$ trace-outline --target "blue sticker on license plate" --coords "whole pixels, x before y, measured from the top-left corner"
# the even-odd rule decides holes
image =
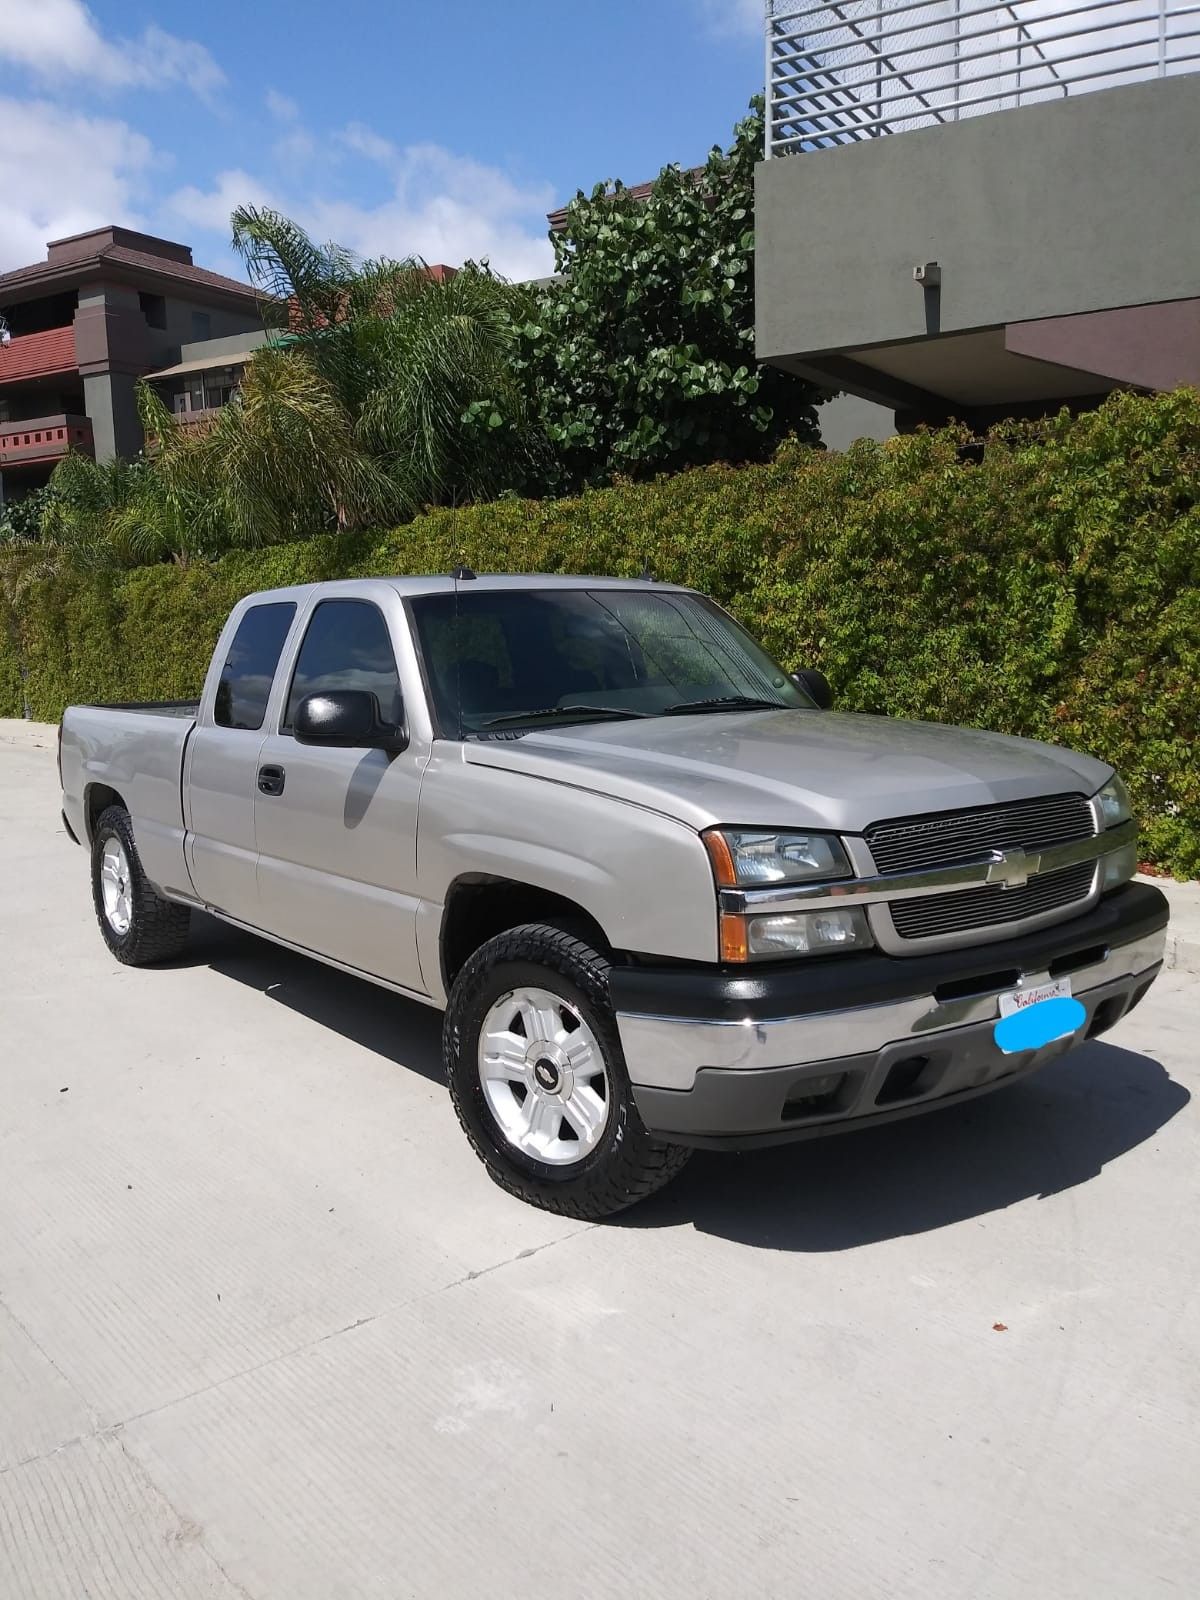
[[[1086,1009],[1078,1000],[1064,995],[1040,1001],[1022,1008],[996,1022],[993,1031],[995,1042],[1003,1053],[1011,1054],[1039,1048],[1076,1033],[1086,1022]]]

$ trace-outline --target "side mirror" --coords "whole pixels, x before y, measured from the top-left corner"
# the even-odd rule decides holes
[[[793,682],[801,689],[806,692],[820,709],[830,709],[833,703],[832,690],[828,680],[822,672],[814,668],[803,668],[791,674]]]
[[[293,732],[298,742],[345,748],[379,748],[395,754],[408,746],[407,731],[403,724],[389,724],[382,719],[378,699],[374,693],[361,690],[339,690],[307,696],[298,706],[294,717]]]

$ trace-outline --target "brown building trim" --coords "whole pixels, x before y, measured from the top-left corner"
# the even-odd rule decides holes
[[[1160,391],[1187,385],[1200,385],[1200,297],[1007,324],[1005,331],[1005,347],[1014,354],[1083,371],[1120,383]]]
[[[118,228],[107,228],[67,240],[50,243],[47,260],[0,275],[0,306],[75,287],[98,277],[138,287],[168,288],[177,293],[184,286],[216,302],[236,303],[241,309],[258,303],[259,296],[251,285],[192,264],[190,248]]]

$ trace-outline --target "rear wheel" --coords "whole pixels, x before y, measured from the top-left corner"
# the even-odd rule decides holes
[[[583,939],[551,925],[533,924],[510,930],[485,943],[468,961],[453,985],[444,1028],[444,1049],[452,1100],[465,1132],[494,1180],[509,1192],[544,1209],[591,1220],[621,1210],[663,1187],[682,1169],[691,1152],[651,1137],[640,1120],[633,1097],[608,996],[609,961]]]
[[[103,811],[94,830],[92,846],[93,898],[100,930],[110,951],[124,964],[140,965],[169,959],[180,954],[186,945],[190,922],[190,909],[162,898],[146,878],[138,856],[130,817],[122,807],[114,806]]]

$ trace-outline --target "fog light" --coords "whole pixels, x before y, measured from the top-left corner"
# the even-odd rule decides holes
[[[1102,862],[1101,893],[1103,893],[1128,881],[1135,875],[1137,866],[1137,851],[1136,844],[1131,843],[1104,856]]]
[[[826,953],[867,947],[873,943],[864,910],[858,908],[840,908],[827,910],[750,917],[747,928],[747,948],[750,956]]]
[[[805,1079],[794,1085],[789,1092],[787,1098],[789,1103],[807,1100],[826,1098],[835,1092],[841,1085],[845,1077],[845,1073],[832,1073]]]

